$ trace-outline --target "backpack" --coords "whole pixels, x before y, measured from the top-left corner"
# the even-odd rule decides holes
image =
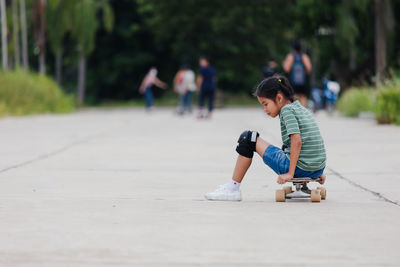
[[[305,84],[306,73],[305,72],[305,67],[302,61],[302,54],[294,54],[294,61],[291,72],[290,76],[291,82],[292,85],[297,86],[304,86]]]

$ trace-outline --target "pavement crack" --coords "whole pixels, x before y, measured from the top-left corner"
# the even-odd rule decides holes
[[[85,143],[100,135],[104,134],[102,133],[103,134],[99,134],[88,136],[82,139],[75,141],[64,146],[54,151],[44,154],[38,156],[32,159],[13,165],[10,166],[0,170],[0,174],[1,174],[13,169],[17,169],[28,165],[51,157],[59,154],[69,149],[74,146]]]
[[[386,202],[399,206],[400,206],[400,203],[387,198],[380,193],[369,189],[353,181],[348,178],[344,177],[343,175],[336,171],[331,168],[326,168],[328,169],[335,175],[341,179],[344,180],[350,184],[363,190],[370,193]]]

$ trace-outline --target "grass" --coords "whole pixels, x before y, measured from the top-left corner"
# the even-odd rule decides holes
[[[51,78],[34,73],[27,74],[23,71],[17,70],[18,71],[0,72],[0,116],[9,115],[22,115],[44,113],[66,113],[74,111],[76,107],[74,99],[72,96],[67,96],[57,85]]]

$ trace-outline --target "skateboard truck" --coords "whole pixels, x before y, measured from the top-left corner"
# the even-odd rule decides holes
[[[323,187],[318,187],[315,189],[311,190],[307,187],[309,182],[319,182],[321,179],[301,178],[293,178],[287,182],[292,182],[295,188],[294,192],[292,186],[286,186],[282,189],[276,191],[276,202],[284,202],[288,199],[294,199],[298,198],[301,199],[306,198],[310,198],[312,202],[319,202],[326,199],[326,189]]]

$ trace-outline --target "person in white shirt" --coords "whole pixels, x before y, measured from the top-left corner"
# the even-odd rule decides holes
[[[187,111],[190,115],[192,112],[192,97],[193,93],[196,89],[195,79],[195,75],[193,71],[188,67],[190,66],[183,64],[180,69],[175,76],[174,81],[174,91],[179,94],[179,99],[178,114],[183,115]]]

